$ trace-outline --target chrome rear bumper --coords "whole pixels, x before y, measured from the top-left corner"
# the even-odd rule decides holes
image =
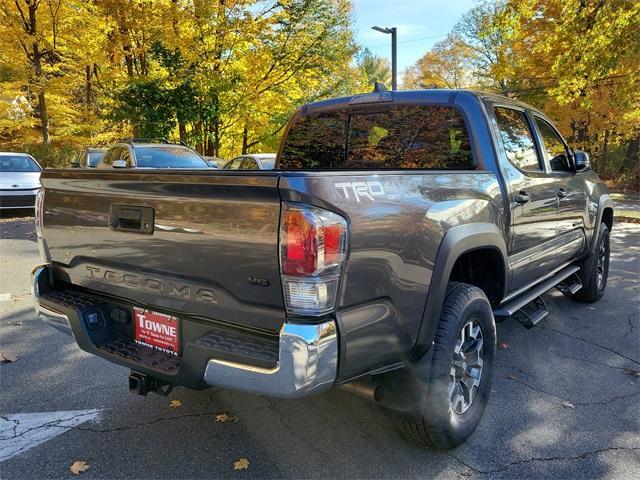
[[[204,379],[207,384],[275,397],[293,398],[321,392],[330,388],[335,381],[337,373],[338,347],[336,324],[331,320],[318,325],[285,323],[280,332],[278,365],[272,369],[263,369],[241,364],[214,359],[209,361],[205,370]]]
[[[205,364],[191,365],[189,370],[195,373],[205,371],[202,380],[209,385],[274,397],[296,398],[319,393],[332,387],[336,380],[338,367],[338,340],[335,320],[329,320],[323,323],[315,325],[294,323],[285,323],[279,332],[278,359],[275,367],[269,369],[210,357],[205,358]],[[36,311],[40,318],[51,326],[69,335],[74,334],[67,316],[43,306],[39,301],[40,294],[45,293],[49,282],[49,268],[46,264],[35,268],[32,273],[32,292]],[[79,342],[80,346],[89,352],[96,346],[90,343],[90,348]],[[84,337],[80,331],[78,341]],[[183,357],[183,363],[188,363],[187,359]],[[129,365],[132,369],[136,369],[135,365]]]
[[[41,305],[39,301],[40,289],[40,285],[45,285],[48,280],[46,277],[48,274],[48,269],[46,265],[38,265],[32,272],[32,287],[31,291],[36,313],[42,321],[62,332],[70,336],[74,335],[67,316],[49,309]]]

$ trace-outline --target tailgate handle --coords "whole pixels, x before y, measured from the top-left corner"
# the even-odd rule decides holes
[[[154,209],[150,207],[133,206],[123,205],[111,205],[110,229],[115,230],[148,234],[153,233],[154,227]]]

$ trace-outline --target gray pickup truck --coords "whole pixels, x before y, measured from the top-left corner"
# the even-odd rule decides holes
[[[167,393],[176,385],[197,389],[215,386],[277,397],[302,397],[340,386],[389,408],[411,440],[427,447],[450,448],[462,443],[478,425],[489,396],[496,351],[496,321],[512,316],[531,328],[548,313],[541,295],[554,287],[577,301],[596,302],[603,294],[607,280],[613,211],[607,189],[590,168],[587,153],[570,149],[543,113],[509,98],[467,91],[377,91],[305,105],[292,117],[282,141],[274,170],[45,170],[37,203],[37,235],[44,263],[32,272],[37,312],[51,325],[72,334],[81,349],[130,369],[129,387],[133,393]]]

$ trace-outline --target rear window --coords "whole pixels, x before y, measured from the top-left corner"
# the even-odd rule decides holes
[[[205,161],[199,155],[187,148],[171,146],[159,146],[157,147],[135,147],[136,166],[144,168],[209,168]]]
[[[0,158],[0,172],[39,172],[40,170],[39,166],[29,157],[20,155],[2,155]]]
[[[475,168],[468,134],[463,117],[455,108],[443,106],[396,106],[358,111],[340,111],[299,116],[289,131],[281,154],[279,168],[284,169],[386,169],[468,169]]]

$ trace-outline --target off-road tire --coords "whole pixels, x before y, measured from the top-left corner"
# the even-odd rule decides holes
[[[610,258],[610,233],[607,224],[601,224],[596,246],[595,252],[589,260],[590,263],[589,268],[590,273],[588,278],[583,279],[583,286],[579,291],[572,295],[573,299],[581,302],[590,303],[596,302],[603,296],[607,283]],[[599,280],[599,264],[601,260],[603,261],[601,274],[603,274]],[[600,257],[604,253],[604,258]]]
[[[420,413],[418,420],[405,417],[401,419],[401,431],[411,441],[423,447],[439,449],[451,449],[463,443],[474,431],[479,423],[487,403],[491,387],[496,347],[496,329],[491,305],[483,291],[469,284],[450,282],[447,287],[445,298],[434,342],[432,359],[426,394],[418,400]],[[455,346],[463,327],[471,320],[475,320],[481,326],[483,341],[483,366],[476,394],[467,411],[460,415],[453,410],[448,392]]]

